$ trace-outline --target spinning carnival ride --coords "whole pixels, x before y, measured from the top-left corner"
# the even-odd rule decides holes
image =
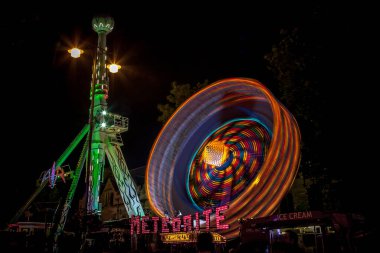
[[[230,208],[224,213],[225,217],[224,224],[229,224],[229,229],[220,233],[229,238],[238,236],[239,225],[237,219],[242,218],[260,217],[272,214],[290,188],[297,173],[300,159],[300,133],[295,119],[264,85],[255,80],[238,78],[221,80],[205,88],[187,100],[173,115],[162,129],[152,148],[146,172],[146,189],[148,198],[153,211],[162,217],[166,211],[173,217],[178,209],[185,215],[228,204]]]
[[[162,129],[152,148],[146,171],[146,192],[152,209],[158,216],[165,216],[166,212],[173,217],[179,209],[185,215],[229,204],[229,209],[224,213],[225,217],[224,224],[229,224],[229,230],[219,232],[229,239],[238,235],[238,218],[259,217],[272,214],[288,191],[297,173],[300,157],[300,134],[296,121],[283,105],[276,100],[269,90],[256,80],[238,78],[222,80],[207,87],[191,97],[178,109]],[[129,216],[145,216],[132,179],[120,148],[123,144],[120,134],[128,130],[128,118],[107,112],[107,104],[109,84],[106,68],[106,35],[113,30],[113,18],[93,18],[93,28],[98,34],[98,44],[96,57],[94,61],[91,89],[91,102],[89,122],[78,135],[56,162],[55,166],[61,166],[77,145],[87,135],[62,212],[55,236],[56,243],[63,231],[81,173],[87,157],[86,175],[87,209],[88,215],[100,216],[99,191],[104,171],[105,157],[107,157]],[[11,223],[16,221],[46,184],[46,180],[13,218]]]

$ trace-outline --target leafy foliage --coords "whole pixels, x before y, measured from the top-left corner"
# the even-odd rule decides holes
[[[188,84],[190,83],[183,84],[179,84],[176,82],[172,82],[171,87],[170,93],[166,98],[168,102],[169,103],[163,104],[158,104],[158,109],[161,113],[161,114],[157,120],[163,124],[169,119],[176,109],[192,95],[209,84],[208,80],[206,80],[201,83],[199,82],[194,85]]]
[[[310,206],[313,209],[336,209],[339,204],[335,200],[331,198],[332,187],[335,187],[333,176],[329,167],[329,161],[323,156],[327,139],[325,134],[327,126],[327,117],[325,112],[328,110],[326,92],[328,83],[325,77],[328,58],[325,53],[328,48],[327,34],[328,29],[316,26],[312,23],[300,28],[285,29],[280,32],[281,37],[278,43],[274,44],[270,53],[266,54],[264,58],[267,62],[267,67],[274,75],[277,82],[278,96],[285,105],[296,118],[300,128],[302,139],[302,158],[300,166],[300,172],[303,176],[304,186],[308,191]],[[295,184],[294,187],[301,187],[301,184]],[[299,206],[304,204],[294,203]],[[292,191],[299,192],[299,189]]]

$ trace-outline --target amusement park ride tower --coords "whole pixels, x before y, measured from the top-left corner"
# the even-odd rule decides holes
[[[10,223],[16,222],[36,197],[48,183],[50,179],[57,177],[55,173],[80,142],[87,135],[78,163],[72,177],[72,181],[65,201],[55,235],[55,242],[61,234],[62,234],[83,167],[84,167],[87,156],[86,177],[86,211],[88,216],[100,216],[101,212],[101,206],[99,202],[99,195],[100,185],[103,180],[105,161],[105,157],[108,157],[109,164],[119,189],[125,207],[129,216],[135,215],[144,216],[144,212],[137,193],[135,185],[127,166],[121,148],[123,144],[120,134],[128,130],[128,119],[119,115],[108,112],[107,102],[109,87],[109,79],[107,73],[107,55],[106,36],[113,30],[114,24],[114,20],[110,17],[95,17],[92,21],[93,30],[98,33],[98,41],[96,55],[93,60],[92,78],[91,82],[90,97],[91,103],[89,113],[89,122],[76,137],[54,164],[48,180],[44,180],[27,202],[16,214],[12,219]]]
[[[101,209],[99,202],[99,194],[100,184],[103,179],[105,161],[105,157],[107,157],[128,214],[129,215],[144,215],[144,213],[135,188],[133,180],[130,174],[120,147],[123,143],[120,134],[128,130],[128,119],[119,115],[108,112],[107,102],[109,87],[109,81],[107,73],[107,55],[106,36],[113,30],[114,24],[114,20],[109,17],[95,17],[92,21],[92,26],[94,30],[98,35],[98,40],[96,56],[94,60],[90,95],[91,103],[89,113],[89,124],[88,141],[90,149],[87,152],[86,191],[87,195],[86,208],[88,215],[100,215]]]

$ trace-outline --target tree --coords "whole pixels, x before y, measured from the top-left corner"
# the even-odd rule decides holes
[[[170,94],[166,98],[168,102],[169,103],[163,104],[158,104],[158,109],[161,113],[161,114],[157,120],[163,124],[169,119],[176,109],[192,95],[209,84],[208,80],[205,80],[201,83],[199,82],[194,85],[188,84],[190,83],[182,84],[178,84],[176,81],[172,82],[171,87]]]
[[[336,200],[331,198],[332,187],[337,185],[329,163],[325,147],[329,140],[326,135],[328,124],[327,116],[328,112],[327,98],[329,82],[329,74],[331,61],[329,44],[332,40],[332,28],[328,28],[328,22],[322,22],[322,14],[317,11],[311,19],[298,27],[280,30],[280,40],[272,46],[272,50],[263,57],[267,63],[267,67],[273,74],[277,82],[277,96],[296,118],[300,128],[302,139],[302,158],[300,166],[300,171],[304,178],[304,184],[308,190],[310,205],[311,209],[336,209],[339,204]]]

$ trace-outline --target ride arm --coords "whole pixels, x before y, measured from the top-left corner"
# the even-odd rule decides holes
[[[78,144],[88,132],[89,130],[89,126],[87,123],[81,131],[70,144],[63,153],[58,159],[56,163],[56,167],[61,166],[65,161]],[[43,181],[40,185],[27,201],[18,211],[10,221],[9,224],[15,223],[30,205],[42,190],[47,184],[48,180]]]

